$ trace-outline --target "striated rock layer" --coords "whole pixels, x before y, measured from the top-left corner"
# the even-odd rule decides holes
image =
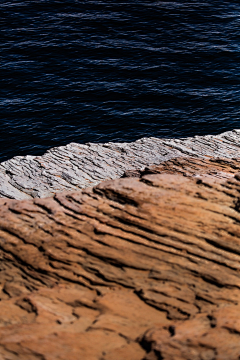
[[[0,197],[5,197],[15,199],[27,199],[52,196],[57,192],[72,190],[77,190],[98,184],[103,180],[110,179],[115,179],[121,177],[126,170],[140,169],[150,165],[158,165],[164,161],[181,156],[210,157],[218,157],[233,158],[239,156],[240,144],[240,130],[233,130],[216,136],[208,135],[182,139],[170,139],[144,138],[131,143],[80,144],[74,143],[48,150],[43,156],[18,156],[0,164]]]
[[[240,205],[239,201],[240,183],[240,161],[228,159],[172,159],[157,167],[150,167],[136,174],[139,178],[126,178],[104,182],[92,188],[76,192],[58,193],[52,198],[19,201],[2,199],[0,210],[0,285],[0,360],[80,360],[161,360],[238,360],[240,355]]]

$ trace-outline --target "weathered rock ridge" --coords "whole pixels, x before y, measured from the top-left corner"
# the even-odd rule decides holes
[[[29,199],[39,197],[39,198],[51,196],[55,193],[70,190],[77,190],[96,185],[103,180],[120,178],[126,170],[140,169],[150,165],[158,165],[164,161],[181,156],[210,157],[218,157],[233,158],[239,156],[240,144],[240,130],[234,130],[215,136],[210,135],[204,136],[196,136],[191,138],[179,139],[144,138],[131,143],[80,144],[74,143],[51,149],[42,156],[18,156],[0,164],[0,197],[5,197],[15,199]]]
[[[17,201],[1,198],[0,215],[0,300],[0,360],[77,360],[81,359],[94,360],[238,360],[240,355],[240,205],[239,201],[240,183],[240,159],[204,159],[182,158],[170,160],[158,166],[152,166],[135,174],[138,178],[126,178],[108,181],[82,191],[59,193],[52,198]]]

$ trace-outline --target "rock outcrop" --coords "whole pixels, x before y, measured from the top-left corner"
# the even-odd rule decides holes
[[[240,161],[231,159],[186,159],[173,159],[157,167],[150,167],[136,174],[139,178],[126,178],[108,181],[82,191],[59,193],[52,198],[17,201],[1,198],[0,215],[0,299],[0,360],[53,360],[57,359],[120,360],[189,360],[238,360],[240,355],[240,212],[239,194],[240,190]]]
[[[17,156],[12,159],[0,164],[0,197],[16,199],[25,199],[38,198],[53,196],[55,192],[60,192],[81,189],[98,184],[103,180],[110,179],[115,179],[121,177],[125,171],[129,170],[140,169],[150,165],[158,165],[164,161],[181,156],[208,157],[218,157],[233,158],[239,156],[240,144],[240,130],[234,130],[215,136],[210,135],[204,136],[196,136],[191,138],[179,139],[144,138],[131,143],[80,144],[74,143],[48,150],[43,156]]]

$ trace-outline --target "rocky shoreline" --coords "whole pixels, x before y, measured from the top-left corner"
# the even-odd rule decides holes
[[[131,143],[80,144],[74,143],[48,150],[43,156],[17,156],[0,164],[0,197],[16,199],[29,199],[38,197],[40,198],[52,196],[57,192],[70,191],[77,190],[96,185],[104,180],[120,178],[126,170],[141,169],[150,165],[158,165],[164,161],[181,156],[234,158],[239,156],[240,144],[240,130],[234,130],[218,135],[196,136],[191,138],[177,139],[144,138]]]
[[[2,198],[0,204],[0,360],[166,360],[238,360],[240,355],[240,158],[240,131],[236,130],[213,137],[199,137],[181,140],[167,140],[145,139],[129,144],[112,144],[110,151],[106,145],[71,145],[51,150],[41,157],[18,157],[1,164],[6,176],[15,181],[12,186],[24,196],[35,198],[21,200]],[[78,175],[78,185],[65,181],[71,188],[51,186],[50,197],[42,199],[46,194],[28,184],[28,189],[39,193],[25,193],[19,186],[22,168],[22,185],[27,177],[34,180],[34,163],[52,164],[53,154],[65,153],[59,169],[71,173],[68,166],[78,159],[87,168],[87,161],[92,162],[94,170],[99,159],[112,153],[122,158],[120,172],[114,172],[115,162],[109,164],[109,172],[97,172],[105,179],[110,176],[119,178],[100,182],[100,178],[90,177],[99,184],[91,187]],[[38,174],[35,179],[42,190],[50,174],[46,171]],[[157,143],[158,153],[150,152],[149,146]],[[56,169],[52,169],[53,178],[57,178],[57,157],[54,157]],[[85,149],[87,154],[80,156],[76,149]],[[139,143],[146,141],[147,145],[140,150]],[[181,157],[171,156],[176,152],[181,152]],[[133,151],[138,154],[134,163]],[[92,152],[92,147],[98,147],[98,151]],[[11,197],[19,197],[13,191]],[[86,188],[81,191],[80,184]],[[18,169],[18,175],[12,175]]]

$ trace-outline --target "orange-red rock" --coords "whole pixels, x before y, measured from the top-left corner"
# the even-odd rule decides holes
[[[26,360],[84,359],[91,360],[192,359],[237,359],[240,355],[240,327],[239,323],[240,295],[240,228],[239,224],[240,162],[236,160],[213,160],[177,159],[144,171],[141,178],[129,178],[105,182],[81,192],[58,194],[53,198],[21,201],[3,200],[0,207],[0,299],[0,360]],[[176,174],[169,174],[172,165]]]
[[[144,360],[155,360],[160,359],[169,360],[173,359],[184,360],[188,359],[195,360],[205,359],[232,360],[239,359],[240,349],[240,344],[239,340],[240,332],[240,307],[235,305],[230,306],[223,306],[209,313],[201,313],[186,321],[175,321],[169,326],[163,326],[148,330],[140,340],[147,353],[144,357]]]

